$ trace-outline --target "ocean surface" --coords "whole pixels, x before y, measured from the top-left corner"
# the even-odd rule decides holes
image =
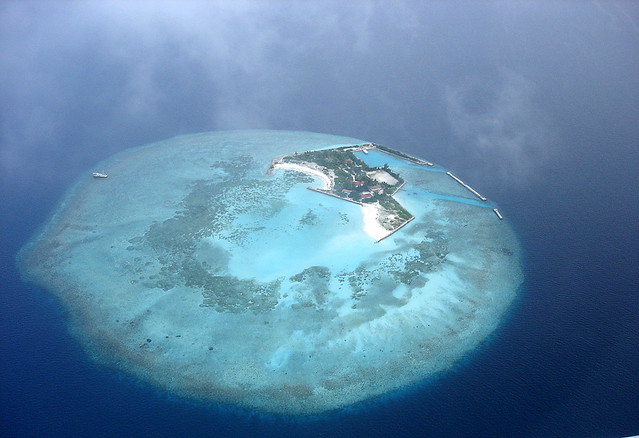
[[[484,345],[455,365],[451,371],[400,393],[358,404],[349,409],[310,418],[292,418],[197,404],[168,395],[117,371],[94,364],[67,331],[67,315],[58,302],[42,289],[21,282],[15,266],[15,253],[45,220],[62,195],[66,187],[38,188],[38,197],[3,187],[1,260],[0,347],[0,436],[17,437],[152,436],[156,437],[255,436],[292,437],[306,436],[397,437],[615,437],[639,434],[639,316],[638,293],[639,240],[637,234],[638,203],[632,187],[618,187],[613,174],[602,174],[595,185],[584,191],[583,169],[576,166],[554,172],[532,189],[510,193],[507,187],[486,195],[496,200],[518,235],[524,252],[525,282],[519,296],[497,332]],[[406,151],[428,160],[426,151]],[[600,172],[613,170],[604,163]]]

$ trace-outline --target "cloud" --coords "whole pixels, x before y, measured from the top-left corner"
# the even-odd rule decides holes
[[[8,0],[0,8],[0,146],[2,178],[14,179],[31,166],[30,174],[39,174],[44,166],[55,171],[75,162],[72,172],[125,147],[161,139],[177,134],[209,130],[257,128],[318,130],[424,149],[421,138],[427,138],[434,157],[447,154],[434,149],[451,142],[451,132],[460,149],[486,170],[511,179],[518,175],[532,176],[532,162],[545,159],[553,134],[552,125],[539,107],[537,82],[545,86],[546,65],[561,65],[566,76],[566,55],[576,51],[546,50],[530,36],[562,34],[547,41],[563,43],[565,14],[546,26],[550,14],[541,6],[517,3],[505,9],[481,2],[461,6],[447,2],[394,1],[392,6],[380,0],[277,1],[143,1],[23,2]],[[500,65],[508,66],[495,79],[479,80]],[[543,64],[542,74],[532,70]],[[446,117],[452,130],[446,131]]]
[[[639,35],[639,10],[636,6],[635,2],[628,0],[624,2],[616,1],[617,2],[595,0],[594,3],[598,9],[598,11],[604,14],[610,26],[616,30],[627,28],[631,30],[635,35]]]
[[[448,86],[445,90],[445,99],[448,121],[453,132],[459,141],[458,148],[476,163],[475,169],[479,169],[483,173],[489,173],[509,182],[523,182],[532,178],[541,173],[536,171],[549,157],[550,151],[553,147],[554,137],[551,121],[535,105],[535,84],[522,76],[510,71],[503,70],[495,83],[475,81],[459,86]]]
[[[379,52],[379,40],[388,34],[399,40],[413,25],[410,2],[399,2],[392,8],[369,0],[312,2],[282,1],[140,1],[131,2],[113,1],[61,2],[46,3],[9,1],[0,7],[0,136],[1,178],[15,182],[20,174],[45,175],[50,171],[53,178],[73,163],[72,173],[123,147],[188,132],[245,128],[320,129],[324,125],[353,136],[352,128],[345,120],[359,121],[358,127],[371,124],[351,109],[384,97],[386,104],[375,106],[376,111],[398,108],[398,103],[360,78],[375,80],[375,86],[386,81],[386,74],[373,72],[388,58]],[[96,149],[105,152],[96,157]]]
[[[15,131],[13,120],[27,120],[32,107],[38,106],[58,122],[71,123],[61,115],[73,115],[78,104],[86,106],[85,114],[94,114],[105,123],[119,118],[142,125],[162,114],[177,101],[198,100],[202,119],[208,121],[207,129],[227,129],[247,127],[279,127],[283,121],[294,120],[301,111],[289,108],[288,102],[304,92],[310,76],[325,74],[336,62],[328,60],[334,55],[340,55],[339,63],[344,66],[353,53],[370,50],[371,17],[379,8],[374,2],[360,1],[351,4],[342,2],[240,1],[219,1],[143,1],[57,2],[51,6],[11,1],[0,9],[2,65],[0,73],[15,91],[3,90],[5,104],[13,106],[3,127],[3,131]],[[92,103],[78,103],[89,95]],[[32,134],[38,132],[38,126],[30,126]]]
[[[23,173],[42,176],[75,161],[79,167],[116,131],[132,127],[156,132],[158,136],[169,136],[177,133],[166,125],[186,126],[185,131],[271,126],[275,117],[283,112],[285,96],[291,89],[280,62],[273,56],[278,47],[286,45],[285,37],[276,23],[282,7],[269,10],[259,2],[134,2],[106,1],[45,4],[10,2],[0,7],[0,101],[0,170],[4,179],[16,182]],[[158,124],[168,131],[164,135]],[[305,50],[300,44],[295,50]]]
[[[173,60],[174,77],[193,77],[212,98],[207,113],[213,129],[275,127],[283,120],[295,119],[295,112],[287,107],[287,102],[304,90],[309,74],[324,75],[334,61],[328,62],[332,55],[340,54],[339,65],[345,63],[354,53],[369,52],[372,29],[370,19],[379,8],[373,1],[343,2],[301,2],[287,1],[149,2],[104,2],[88,3],[74,12],[79,20],[89,21],[105,41],[101,49],[107,51],[112,59],[121,59],[125,65],[135,65],[135,71],[126,77],[128,93],[121,103],[132,114],[150,109],[144,107],[162,100],[163,85],[157,83],[157,72]]]

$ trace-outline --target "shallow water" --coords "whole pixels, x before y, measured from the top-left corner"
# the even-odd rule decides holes
[[[417,219],[378,244],[363,232],[360,206],[307,190],[319,181],[297,172],[277,170],[267,175],[271,159],[286,153],[368,142],[354,139],[301,132],[243,131],[185,136],[120,153],[96,167],[110,170],[108,180],[79,179],[43,232],[25,247],[19,260],[24,276],[54,292],[70,310],[75,332],[96,360],[112,365],[177,394],[200,400],[224,402],[266,411],[295,414],[316,413],[345,406],[421,380],[445,369],[478,346],[496,328],[522,282],[518,243],[508,225],[443,172],[428,167],[395,163],[407,183],[396,197]]]

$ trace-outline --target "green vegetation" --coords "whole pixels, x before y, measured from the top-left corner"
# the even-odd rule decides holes
[[[302,165],[311,163],[317,166],[328,175],[333,177],[333,188],[331,193],[337,196],[360,202],[374,202],[382,198],[380,194],[393,192],[404,182],[400,175],[394,172],[387,166],[372,168],[354,154],[351,147],[312,151],[282,157],[283,162],[297,163]],[[398,182],[394,184],[376,180],[370,175],[376,171],[386,172]],[[361,196],[366,193],[371,193],[372,197]]]
[[[407,221],[413,218],[412,214],[404,208],[394,198],[390,196],[386,196],[378,200],[380,204],[385,210],[393,212],[399,216],[403,221],[401,222]]]
[[[386,211],[386,216],[395,218],[386,225],[392,227],[389,232],[397,228],[413,218],[412,214],[402,207],[392,196],[404,183],[403,178],[386,164],[381,167],[371,167],[355,155],[356,147],[344,147],[338,148],[304,152],[282,157],[281,161],[285,163],[292,163],[314,167],[320,170],[332,179],[333,185],[331,190],[318,190],[343,199],[360,203],[378,203]],[[414,162],[420,162],[415,158],[382,146],[374,145],[379,149]]]
[[[382,145],[374,144],[374,147],[379,150],[399,157],[412,162],[419,164],[423,164],[426,162],[420,159],[404,153]]]

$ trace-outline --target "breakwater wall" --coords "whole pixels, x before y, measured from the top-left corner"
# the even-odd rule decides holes
[[[385,239],[389,237],[411,222],[416,218],[413,216],[405,222],[398,227],[393,230],[388,234],[375,242],[376,243],[378,243]]]
[[[333,193],[328,192],[323,190],[310,187],[307,187],[307,189],[316,192],[326,195],[331,196],[335,198],[353,203],[357,204],[361,206],[364,203],[347,198],[339,196]]]
[[[400,189],[402,189],[406,184],[405,180],[401,185],[396,188],[390,196],[394,196]]]
[[[376,151],[398,158],[417,164],[432,167],[435,165],[430,162],[414,157],[410,156],[406,154],[398,154],[391,151],[385,150],[373,145],[373,147]]]
[[[464,187],[476,196],[483,201],[487,201],[487,198],[483,196],[478,192],[471,187],[449,171],[446,172],[447,176],[448,175],[461,185]]]

